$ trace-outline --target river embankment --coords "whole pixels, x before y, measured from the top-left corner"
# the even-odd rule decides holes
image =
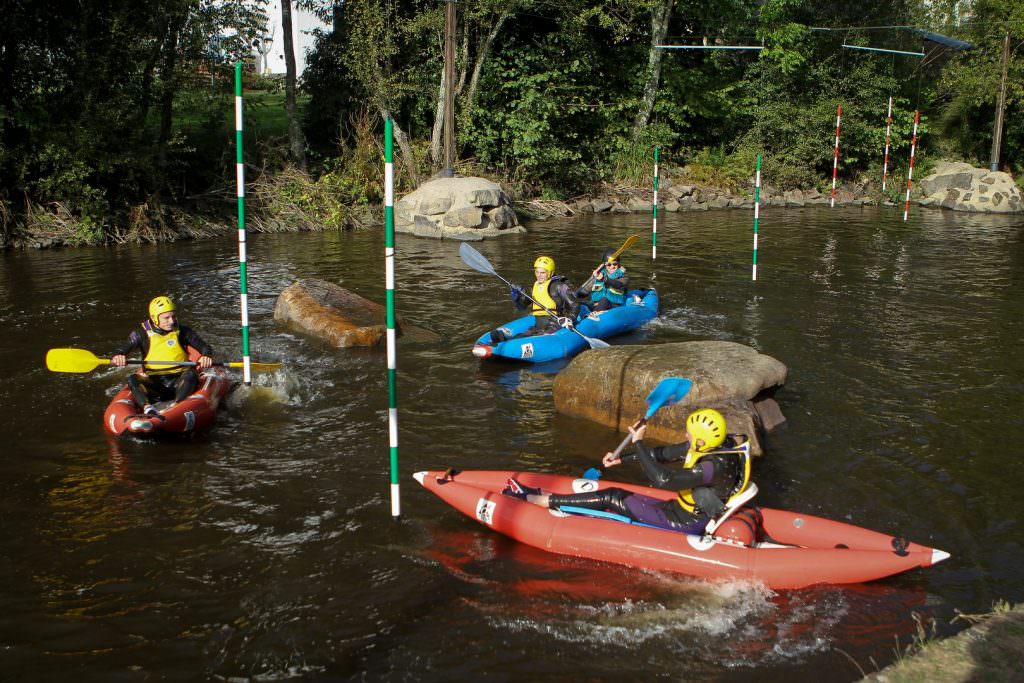
[[[928,640],[923,629],[916,641],[909,647],[914,653],[908,656],[901,656],[898,661],[877,673],[866,676],[863,680],[875,683],[949,683],[965,681],[1019,681],[1024,674],[1022,670],[1021,655],[1024,650],[1024,603],[1010,607],[1005,605],[999,606],[991,613],[978,616],[959,616],[974,623],[972,627],[952,637],[941,640]]]
[[[658,213],[696,212],[732,209],[753,210],[756,201],[762,211],[774,208],[900,206],[891,191],[887,195],[878,183],[866,178],[837,184],[835,188],[783,188],[768,183],[756,188],[753,177],[740,188],[699,181],[701,174],[686,166],[663,169],[656,183],[643,187],[626,184],[603,183],[575,197],[559,200],[516,195],[509,183],[496,179],[493,183],[509,201],[496,227],[506,227],[528,219],[570,218],[587,214],[652,213],[656,204]],[[225,195],[220,202],[186,207],[139,206],[129,211],[125,228],[84,225],[63,205],[28,212],[20,222],[5,216],[5,247],[18,249],[107,244],[157,243],[220,237],[238,231],[234,198]],[[378,203],[347,205],[327,187],[294,170],[286,170],[279,179],[259,180],[246,205],[246,230],[259,234],[365,228],[383,223],[383,206]],[[1011,176],[956,162],[940,162],[932,173],[911,189],[911,203],[916,206],[976,213],[1016,213],[1024,211],[1024,197]],[[479,239],[503,232],[490,227],[492,235],[483,235],[480,229],[496,222],[492,216],[490,221],[462,222],[441,230],[434,227],[422,236],[459,239]]]

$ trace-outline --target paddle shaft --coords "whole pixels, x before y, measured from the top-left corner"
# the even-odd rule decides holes
[[[633,436],[630,432],[612,453],[613,458],[618,459],[622,452],[629,444]],[[634,430],[638,429],[646,424],[648,418],[643,416],[633,427]]]
[[[198,362],[194,361],[146,361],[139,359],[126,359],[126,365],[162,365],[185,366],[198,366]],[[244,368],[244,361],[236,362],[215,362],[210,365],[213,367]],[[258,366],[265,368],[273,368],[280,367],[281,363],[263,363],[251,362],[250,364],[254,370]],[[96,359],[102,364],[110,364],[110,359]]]

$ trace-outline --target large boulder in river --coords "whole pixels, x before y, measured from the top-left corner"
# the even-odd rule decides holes
[[[278,297],[274,311],[274,320],[292,329],[322,339],[339,348],[352,347],[369,347],[384,343],[386,336],[386,309],[381,305],[360,296],[333,283],[317,279],[302,279],[287,287]],[[396,318],[396,329],[397,333],[421,341],[435,341],[440,338],[437,334],[408,324],[400,318]]]
[[[694,409],[706,407],[716,408],[725,416],[731,433],[744,433],[751,437],[753,454],[763,454],[760,437],[784,423],[785,419],[773,398],[775,391],[785,383],[787,368],[781,362],[744,345],[722,341],[695,341],[646,346],[621,346],[588,351],[576,357],[571,364],[558,374],[554,383],[554,404],[559,412],[589,419],[625,432],[628,426],[647,413],[645,398],[662,379],[669,377],[686,377],[693,381],[693,388],[678,404],[661,409],[648,423],[648,437],[664,442],[680,442],[685,440],[684,418]]]
[[[486,179],[474,177],[437,178],[422,184],[418,189],[402,198],[395,206],[395,231],[410,233],[418,236],[467,241],[477,241],[502,234],[525,233],[525,228],[519,225],[509,197],[499,185]]]
[[[923,206],[939,207],[960,211],[995,213],[1012,213],[1024,211],[1024,195],[1009,174],[973,167],[969,163],[940,163],[933,173],[922,180],[919,185],[923,197],[919,203]]]

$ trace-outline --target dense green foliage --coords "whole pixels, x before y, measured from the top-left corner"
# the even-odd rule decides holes
[[[836,106],[843,106],[840,176],[846,182],[879,182],[888,97],[894,97],[892,166],[898,176],[908,157],[914,110],[921,111],[919,164],[943,156],[989,165],[1005,35],[1011,36],[1001,163],[1016,173],[1024,140],[1021,118],[1024,71],[1017,49],[1024,38],[1024,0],[976,0],[968,11],[963,3],[914,0],[820,3],[803,0],[565,0],[464,0],[459,3],[456,100],[458,157],[478,172],[491,174],[534,196],[562,197],[583,193],[599,181],[646,184],[654,145],[668,163],[689,164],[696,178],[742,189],[750,180],[756,155],[763,155],[763,178],[777,188],[823,186],[830,182]],[[196,210],[196,198],[211,197],[226,218],[232,192],[234,151],[231,61],[252,52],[252,41],[266,25],[265,0],[43,1],[14,2],[0,29],[0,219],[5,243],[16,229],[51,230],[67,243],[91,243],[124,238],[143,220],[162,221],[172,209]],[[332,29],[323,31],[303,77],[304,127],[312,173],[306,188],[287,162],[284,110],[278,82],[249,75],[246,122],[248,164],[258,172],[267,211],[286,204],[307,223],[349,225],[338,206],[378,202],[381,116],[391,114],[404,135],[401,182],[436,171],[436,121],[443,54],[444,4],[422,0],[303,0],[297,4],[332,20]],[[764,45],[763,51],[663,50],[656,82],[648,77],[656,18],[670,4],[666,43],[677,45]],[[909,24],[967,41],[976,49],[953,51],[903,28]],[[927,53],[924,59],[843,48],[843,44]],[[636,117],[655,82],[653,106],[640,129]]]

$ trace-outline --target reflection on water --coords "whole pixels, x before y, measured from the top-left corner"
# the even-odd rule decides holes
[[[285,363],[231,395],[211,433],[167,443],[105,439],[100,423],[104,405],[124,381],[124,370],[57,376],[42,367],[46,348],[78,346],[105,356],[143,316],[151,295],[165,292],[182,300],[184,321],[198,328],[223,360],[240,360],[236,248],[232,241],[5,254],[0,273],[0,322],[10,333],[0,351],[4,495],[0,539],[5,673],[14,678],[62,679],[69,666],[88,681],[122,676],[178,680],[347,678],[440,680],[605,678],[610,672],[643,673],[643,678],[817,681],[823,669],[850,681],[896,658],[895,635],[905,644],[916,631],[915,613],[946,626],[953,611],[984,612],[995,599],[1024,600],[1021,481],[1024,465],[1005,450],[1024,437],[1024,362],[1016,349],[1024,333],[1024,241],[1018,218],[925,212],[907,224],[887,209],[769,210],[762,215],[758,281],[749,280],[750,236],[735,212],[668,215],[659,224],[657,278],[664,314],[645,328],[613,343],[648,344],[713,338],[747,344],[786,363],[790,379],[778,397],[789,424],[768,440],[768,455],[754,467],[762,503],[852,522],[948,550],[954,557],[934,568],[867,585],[775,593],[755,585],[707,583],[553,556],[492,534],[415,485],[412,471],[450,467],[584,472],[622,437],[610,429],[554,413],[550,388],[563,363],[529,367],[480,362],[469,353],[475,337],[512,314],[505,285],[462,264],[455,243],[399,236],[396,299],[400,315],[442,336],[437,344],[400,343],[398,370],[402,520],[390,519],[385,361],[381,349],[339,350],[276,326],[272,315],[277,293],[300,277],[327,278],[379,302],[384,299],[383,244],[379,232],[252,236],[249,275],[253,359]],[[528,235],[485,242],[478,248],[504,277],[526,283],[536,254],[553,253],[563,273],[583,279],[605,248],[643,236],[622,258],[637,285],[654,276],[646,238],[649,216],[612,215],[536,224]]]

